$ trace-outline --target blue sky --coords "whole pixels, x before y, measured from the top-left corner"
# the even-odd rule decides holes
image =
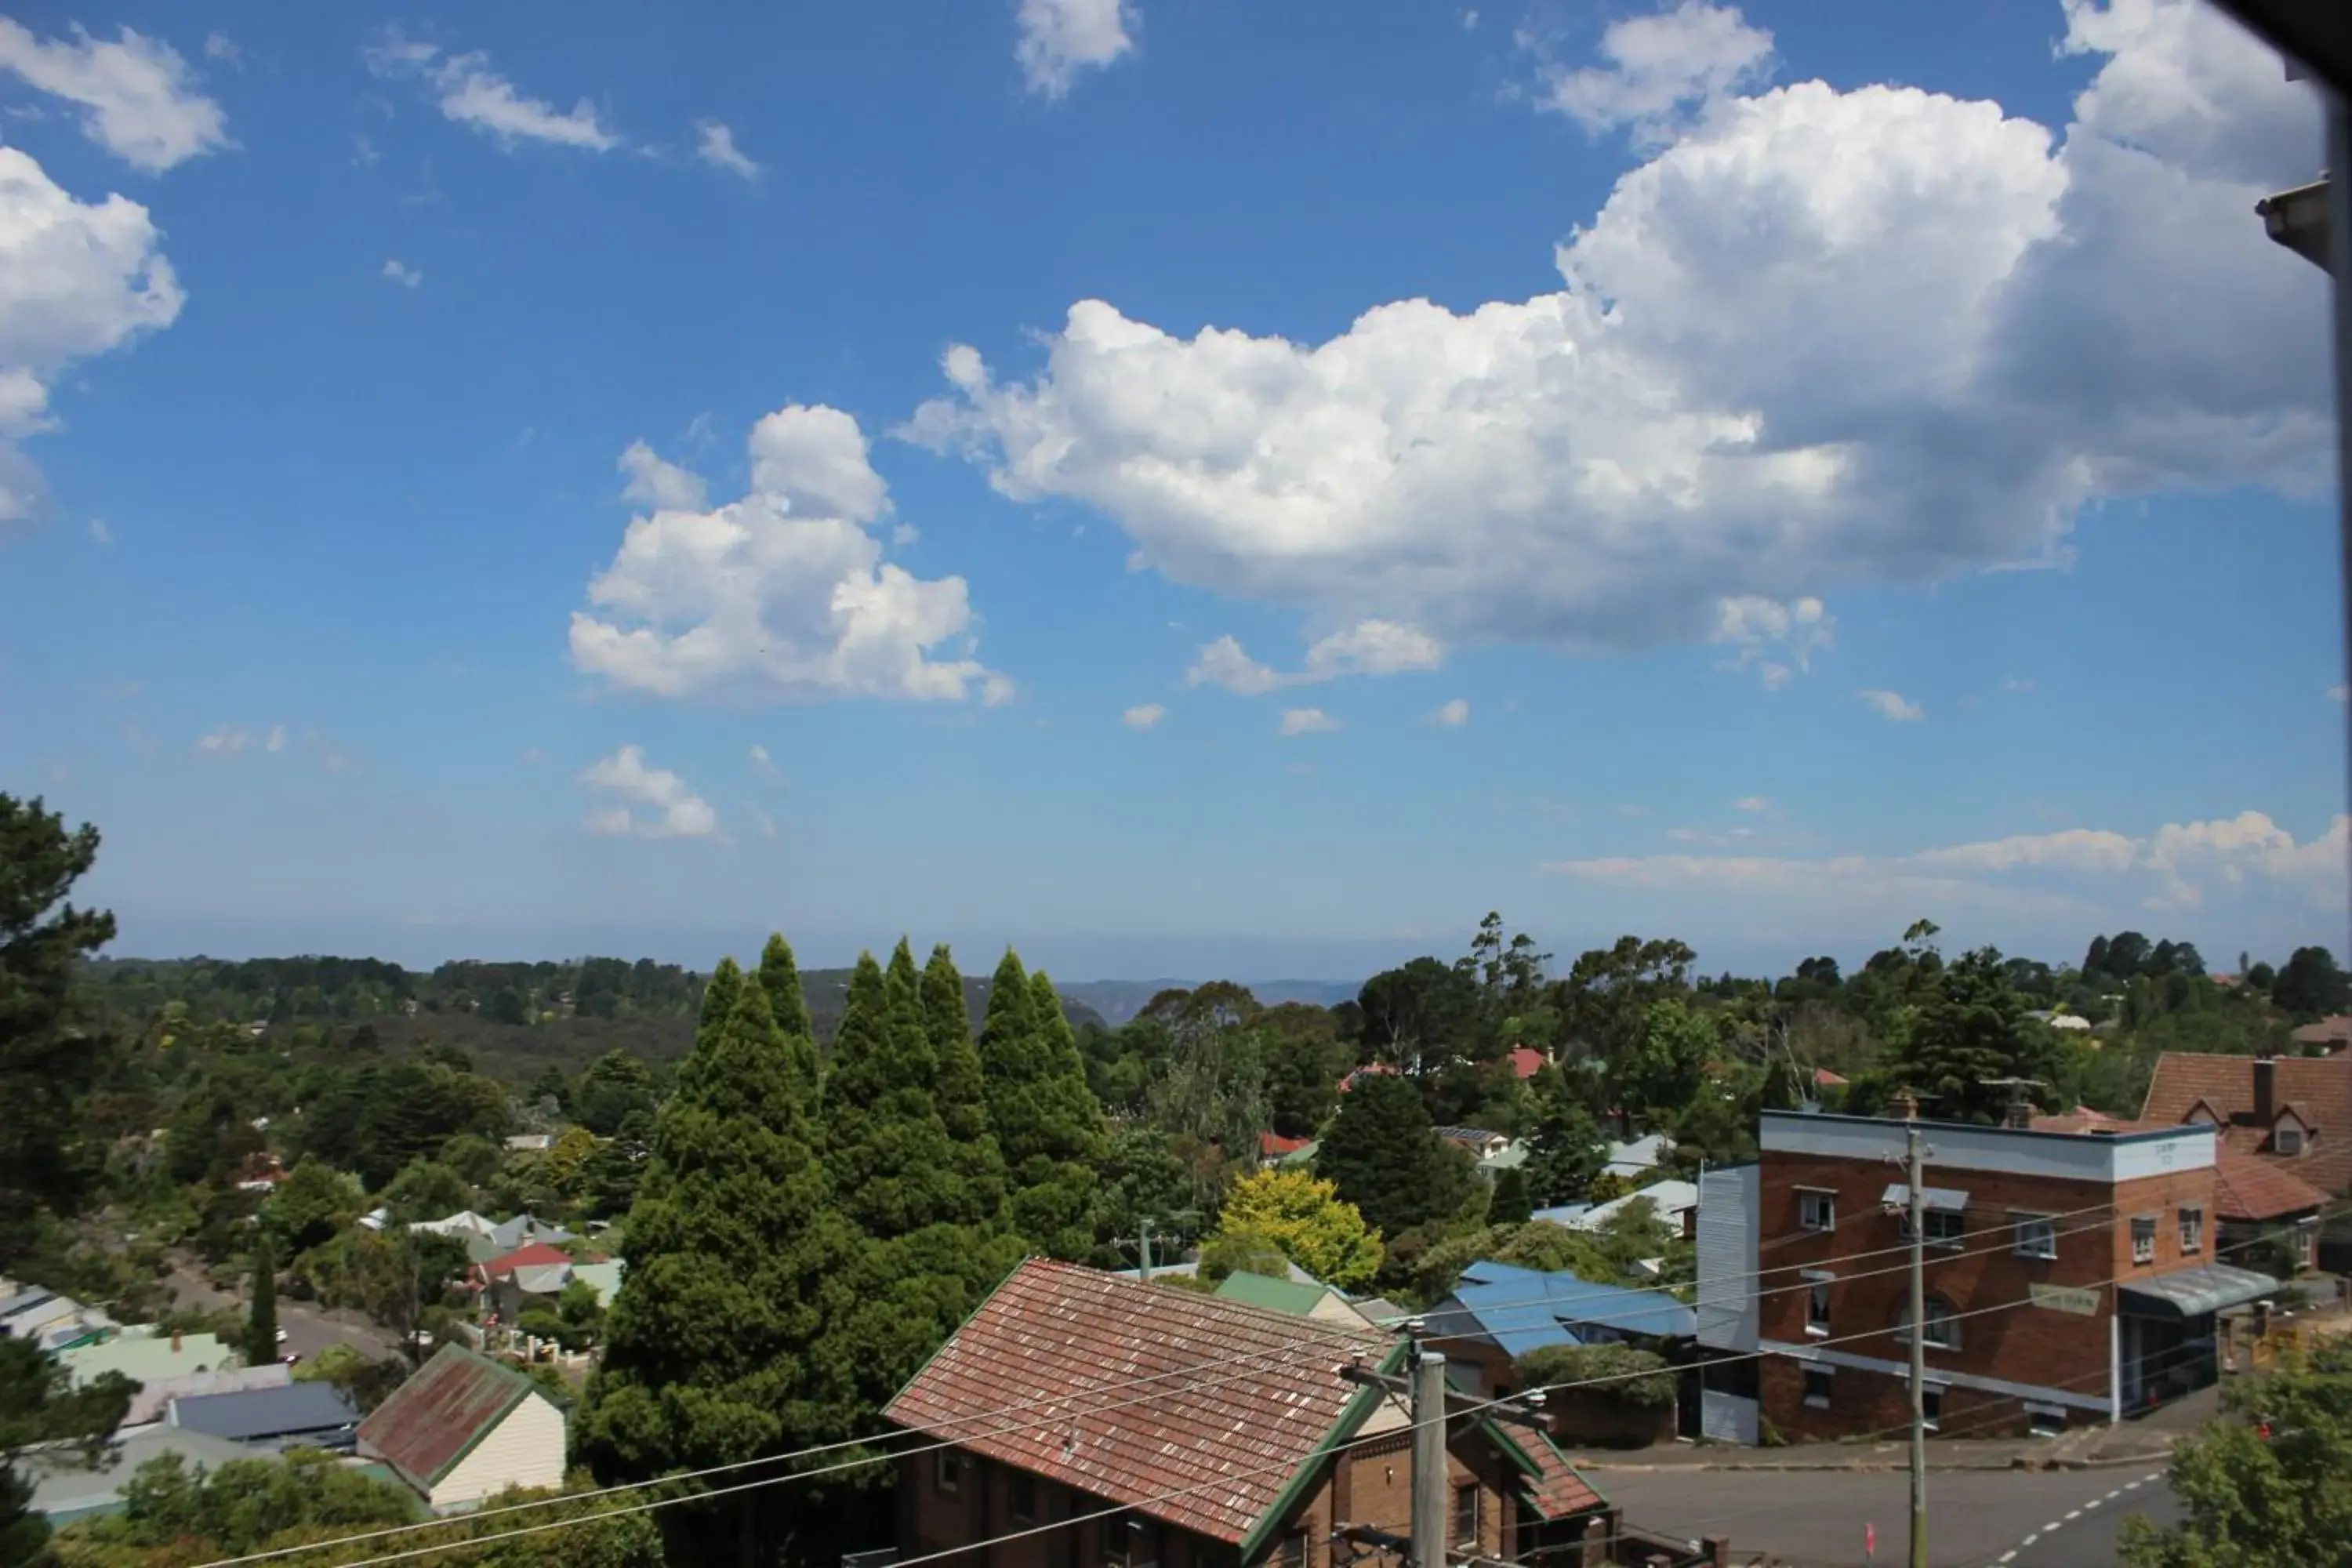
[[[981,966],[1009,939],[1062,975],[1352,976],[1414,951],[1456,952],[1489,907],[1564,954],[1626,931],[1682,934],[1712,967],[1864,954],[1926,913],[1960,942],[2071,958],[2102,928],[2191,936],[2218,962],[2345,936],[2344,679],[2320,273],[2264,240],[2252,201],[2316,172],[2318,111],[2274,58],[2191,0],[1972,5],[1244,5],[1235,0],[890,2],[672,26],[622,5],[377,8],[17,6],[0,30],[0,779],[105,831],[91,895],[117,909],[130,952],[369,951],[401,959],[644,951],[699,964],[779,925],[821,963],[910,930]]]

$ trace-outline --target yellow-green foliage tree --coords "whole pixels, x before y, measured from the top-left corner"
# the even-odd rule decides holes
[[[1294,1263],[1325,1283],[1353,1290],[1370,1281],[1386,1256],[1381,1239],[1355,1206],[1338,1198],[1335,1184],[1301,1170],[1268,1169],[1252,1174],[1234,1185],[1220,1215],[1220,1230],[1254,1232],[1272,1239]]]

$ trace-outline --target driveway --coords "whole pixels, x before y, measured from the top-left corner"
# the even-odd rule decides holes
[[[278,1322],[287,1336],[281,1351],[309,1360],[331,1344],[347,1344],[375,1360],[400,1354],[397,1335],[353,1309],[328,1310],[281,1297],[277,1303]],[[178,1306],[214,1312],[225,1308],[242,1311],[247,1310],[248,1299],[243,1289],[231,1292],[211,1285],[194,1261],[177,1260],[167,1278]]]
[[[1622,1509],[1627,1524],[1670,1537],[1727,1536],[1735,1563],[1766,1557],[1792,1568],[1851,1568],[1907,1562],[1908,1476],[1880,1471],[1597,1471],[1590,1478]],[[2137,1511],[2168,1523],[2174,1515],[2160,1465],[2145,1468],[2048,1471],[1962,1471],[1931,1474],[1928,1483],[1929,1562],[1937,1568],[2049,1568],[2112,1562],[2119,1520]],[[1866,1554],[1867,1531],[1875,1527],[1875,1556]]]

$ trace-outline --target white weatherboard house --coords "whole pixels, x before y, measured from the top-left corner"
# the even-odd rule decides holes
[[[466,1510],[509,1487],[557,1489],[562,1480],[567,1438],[566,1415],[519,1370],[459,1346],[446,1345],[361,1424],[357,1438],[359,1458],[387,1465],[438,1514]]]

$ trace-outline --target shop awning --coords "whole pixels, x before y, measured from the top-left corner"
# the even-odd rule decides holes
[[[1922,1189],[1925,1206],[1930,1210],[1957,1213],[1965,1211],[1969,1204],[1969,1194],[1965,1191],[1927,1186]],[[1884,1205],[1907,1208],[1910,1199],[1910,1190],[1906,1184],[1894,1184],[1886,1187],[1881,1200]]]
[[[2126,1315],[2181,1320],[2209,1314],[2276,1293],[2280,1283],[2272,1278],[2252,1270],[2218,1264],[2118,1283],[2118,1310]]]

